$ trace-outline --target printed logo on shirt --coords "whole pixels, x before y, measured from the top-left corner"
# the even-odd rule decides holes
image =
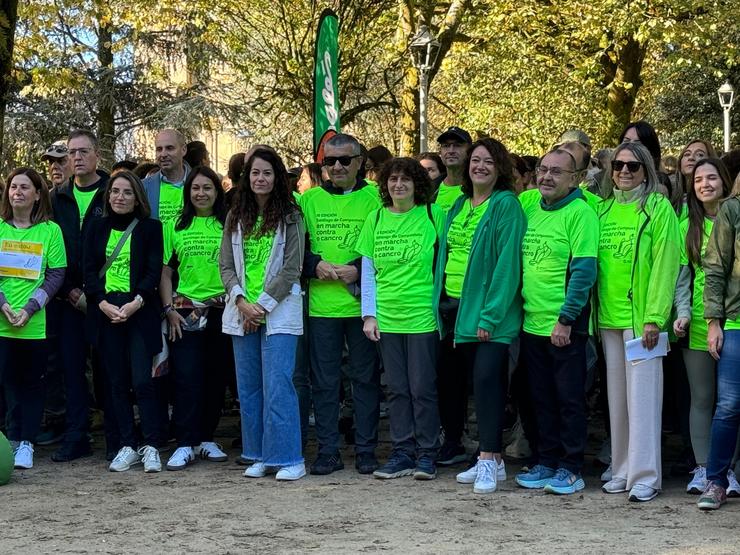
[[[546,239],[540,236],[526,235],[525,236],[522,249],[524,260],[529,262],[529,265],[538,266],[551,255],[553,251]]]
[[[349,249],[354,250],[357,243],[357,239],[359,238],[361,230],[361,226],[355,226],[354,228],[347,231],[342,241],[339,245],[339,248],[345,250]]]
[[[607,253],[614,259],[626,264],[631,264],[633,256],[634,240],[635,233],[633,225],[628,226],[620,225],[616,222],[607,222],[603,227],[600,235],[599,244],[600,251]]]

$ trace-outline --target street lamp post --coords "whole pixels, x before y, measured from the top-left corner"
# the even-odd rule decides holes
[[[428,140],[427,111],[428,76],[435,63],[440,48],[440,44],[430,32],[427,26],[422,25],[411,41],[409,48],[412,58],[413,66],[420,72],[419,92],[420,152],[426,152]]]
[[[729,152],[730,148],[730,114],[732,106],[734,102],[734,87],[727,81],[718,89],[718,95],[720,104],[723,109],[724,121],[724,152]]]

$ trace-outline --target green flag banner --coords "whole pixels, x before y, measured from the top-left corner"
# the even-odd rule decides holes
[[[330,9],[326,9],[322,12],[319,22],[315,48],[314,72],[313,148],[315,160],[321,161],[323,157],[323,144],[332,136],[340,131],[340,112],[338,90],[338,41],[339,23],[337,15]]]

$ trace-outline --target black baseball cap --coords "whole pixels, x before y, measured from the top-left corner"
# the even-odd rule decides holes
[[[459,127],[455,126],[451,126],[445,131],[437,138],[437,142],[441,144],[446,141],[451,140],[457,141],[468,144],[472,144],[472,139],[469,133],[465,130]]]

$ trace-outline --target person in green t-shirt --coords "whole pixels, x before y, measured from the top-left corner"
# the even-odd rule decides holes
[[[309,345],[311,361],[311,387],[319,448],[317,458],[311,466],[311,474],[327,475],[344,467],[339,451],[339,411],[341,378],[344,371],[351,382],[354,405],[356,468],[361,473],[370,474],[378,468],[375,451],[377,444],[380,393],[377,348],[363,333],[359,295],[361,260],[355,249],[362,228],[369,214],[377,209],[381,203],[377,188],[358,175],[362,161],[360,143],[350,135],[338,134],[326,142],[323,163],[329,179],[319,187],[308,190],[299,199],[305,219],[308,238],[303,273],[309,280]],[[349,354],[349,370],[342,369],[342,360],[346,343]]]
[[[677,338],[688,337],[688,345],[682,349],[690,391],[690,408],[689,412],[691,443],[697,467],[692,472],[693,476],[687,487],[687,493],[698,494],[703,493],[707,486],[706,470],[716,385],[716,362],[709,353],[707,343],[708,328],[704,316],[703,294],[705,277],[701,263],[721,201],[729,194],[731,185],[729,176],[723,163],[717,159],[708,158],[698,161],[693,172],[693,183],[687,194],[688,218],[680,222],[681,238],[681,268],[676,286],[675,301],[677,316],[672,326]],[[728,470],[728,480],[733,483],[734,477]]]
[[[210,461],[222,462],[228,460],[227,454],[212,440],[220,418],[228,376],[235,370],[229,337],[221,332],[225,292],[218,268],[218,260],[225,216],[225,197],[218,175],[208,167],[196,167],[188,176],[183,187],[184,206],[179,216],[167,224],[164,233],[164,264],[159,291],[169,329],[168,337],[172,362],[170,377],[174,395],[173,416],[177,446],[166,464],[167,470],[181,470],[194,461],[197,456]],[[176,271],[178,275],[177,291],[173,293],[173,276]]]
[[[298,336],[302,334],[302,295],[300,279],[304,251],[305,229],[301,215],[289,186],[287,171],[282,160],[272,149],[256,148],[245,163],[244,176],[226,221],[219,259],[221,278],[228,296],[223,318],[223,331],[232,337],[241,415],[243,457],[255,461],[244,473],[246,477],[259,478],[276,473],[276,480],[298,480],[306,474],[302,449],[298,399],[292,379],[294,369]]]
[[[435,203],[448,212],[453,205],[455,201],[461,194],[461,187],[464,180],[464,168],[467,160],[472,139],[468,132],[456,126],[450,127],[438,137],[439,153],[445,167],[445,176],[438,188],[435,197]]]
[[[63,238],[60,227],[51,221],[52,212],[48,190],[42,177],[34,170],[27,168],[18,168],[7,177],[7,187],[0,204],[0,310],[0,376],[7,400],[7,413],[8,437],[16,446],[14,450],[14,467],[21,469],[33,468],[33,444],[40,430],[44,401],[43,377],[47,367],[46,315],[44,307],[60,288],[64,280],[66,257]]]
[[[707,344],[710,355],[717,361],[717,391],[716,410],[713,417],[707,466],[707,487],[697,503],[700,509],[718,509],[725,501],[731,485],[729,471],[735,449],[740,421],[740,339],[740,180],[736,179],[729,197],[720,206],[702,261],[705,278],[703,299],[704,307],[704,317],[708,322]]]
[[[659,493],[662,483],[661,460],[661,410],[663,394],[663,357],[656,357],[634,363],[626,361],[626,342],[640,336],[643,348],[649,351],[657,346],[660,332],[668,327],[672,309],[674,288],[679,268],[679,237],[678,220],[669,201],[658,192],[659,182],[651,153],[639,143],[623,143],[615,151],[611,164],[612,193],[601,202],[598,211],[600,222],[598,265],[599,326],[605,355],[611,432],[612,478],[602,488],[605,493],[623,493],[629,491],[629,500],[638,502],[651,500]]]
[[[389,405],[393,450],[387,462],[373,473],[377,478],[395,478],[412,474],[417,479],[435,479],[440,429],[436,384],[436,367],[439,337],[432,304],[434,264],[439,237],[444,229],[445,213],[439,206],[431,204],[432,185],[423,167],[412,158],[394,158],[387,162],[380,175],[379,190],[384,206],[369,214],[358,239],[356,250],[362,257],[362,312],[365,335],[372,341],[378,342],[385,369],[386,381],[390,390]]]
[[[183,185],[191,169],[184,159],[187,149],[185,137],[181,132],[175,129],[162,129],[155,137],[155,160],[159,168],[158,172],[144,179],[144,186],[152,212],[152,217],[161,221],[165,225],[179,216],[183,206]]]

